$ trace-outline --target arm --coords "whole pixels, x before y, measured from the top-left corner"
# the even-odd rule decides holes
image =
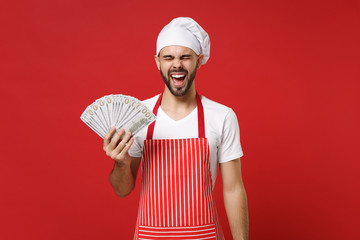
[[[129,150],[134,140],[131,136],[131,133],[124,135],[124,130],[120,129],[111,139],[111,137],[115,132],[114,126],[107,134],[104,139],[104,144],[103,148],[107,156],[111,157],[114,161],[114,167],[109,176],[110,182],[115,191],[118,196],[124,197],[131,193],[135,186],[137,172],[139,167],[140,162],[140,158],[133,158],[128,154],[128,150]]]
[[[228,220],[232,234],[234,240],[248,240],[249,230],[248,210],[246,192],[243,183],[241,173],[241,163],[239,158],[234,160],[220,164],[220,168],[223,184],[223,193],[225,209],[228,217]]]

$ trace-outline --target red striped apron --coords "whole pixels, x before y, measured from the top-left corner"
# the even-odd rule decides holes
[[[144,143],[141,168],[142,184],[137,224],[134,239],[144,240],[161,239],[212,239],[223,240],[224,236],[219,222],[213,195],[209,158],[209,148],[207,140],[205,137],[204,113],[202,104],[199,96],[197,93],[198,126],[199,132],[199,138],[179,139],[152,139],[155,123],[155,121],[148,127],[147,138]],[[162,98],[161,94],[153,110],[156,116]]]

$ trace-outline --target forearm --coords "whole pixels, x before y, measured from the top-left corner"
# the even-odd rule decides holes
[[[110,182],[116,193],[118,195],[121,197],[125,197],[129,194],[131,193],[135,186],[135,178],[132,173],[130,165],[123,164],[119,164],[115,161],[114,167],[111,173],[109,178]]]
[[[224,198],[225,209],[228,217],[228,220],[233,238],[235,240],[248,240],[249,230],[248,209],[247,202],[247,198],[245,189],[243,186],[239,186],[229,190],[224,190],[223,194]]]

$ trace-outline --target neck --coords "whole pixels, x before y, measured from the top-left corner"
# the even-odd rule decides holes
[[[196,102],[196,92],[194,84],[193,85],[184,96],[175,96],[171,93],[167,87],[165,87],[161,103],[161,106],[162,110],[175,120],[178,120],[182,118],[188,114],[193,110],[195,109],[197,103]]]

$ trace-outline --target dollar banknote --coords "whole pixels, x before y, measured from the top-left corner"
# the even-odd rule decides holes
[[[103,139],[112,126],[114,126],[118,132],[122,127],[126,133],[129,132],[133,135],[137,134],[140,130],[156,120],[156,117],[149,108],[136,98],[130,96],[119,94],[114,94],[110,95],[107,95],[96,100],[86,108],[79,118],[92,129],[96,133]]]

